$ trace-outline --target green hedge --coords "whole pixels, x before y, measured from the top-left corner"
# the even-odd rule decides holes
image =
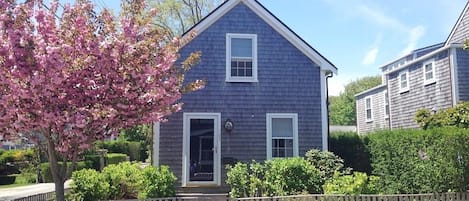
[[[107,149],[109,153],[120,153],[128,155],[130,159],[130,161],[145,161],[148,156],[147,157],[146,151],[146,147],[142,145],[142,143],[141,142],[137,142],[121,140],[116,140],[114,141],[100,141],[96,143],[96,147],[99,149]]]
[[[379,177],[373,176],[369,176],[365,173],[359,172],[355,172],[350,175],[343,175],[335,174],[332,179],[328,180],[323,186],[324,194],[344,194],[349,195],[370,194],[378,194],[379,192],[377,188],[377,184],[379,180]]]
[[[227,165],[227,178],[226,183],[231,186],[230,197],[248,197],[271,196],[290,195],[308,193],[317,193],[321,191],[321,175],[320,171],[311,165],[308,161],[303,158],[295,157],[297,158],[286,158],[269,160],[262,164],[254,161],[250,164],[243,163],[239,162],[233,166]]]
[[[372,171],[369,151],[367,147],[368,141],[369,140],[367,135],[360,136],[355,132],[333,132],[330,134],[329,141],[330,145],[329,150],[344,160],[344,165],[351,168],[355,171],[364,172],[370,175]]]
[[[100,156],[98,155],[85,155],[84,158],[85,161],[89,161],[90,165],[90,167],[88,167],[99,171],[100,169]]]
[[[159,168],[152,166],[148,166],[142,169],[139,164],[135,163],[125,162],[115,165],[110,165],[104,168],[101,173],[91,169],[74,172],[72,178],[74,182],[71,184],[72,190],[70,196],[72,200],[87,200],[91,201],[100,200],[127,199],[141,199],[165,197],[171,197],[175,196],[175,184],[176,178],[166,165]]]
[[[465,129],[449,128],[440,128],[428,130],[404,130],[380,131],[369,135],[369,145],[373,170],[374,174],[380,177],[378,184],[381,193],[422,193],[456,191],[463,191],[468,190],[469,180],[469,130]]]
[[[125,154],[117,153],[108,153],[106,156],[107,165],[114,164],[116,164],[127,161],[127,157],[129,157]]]
[[[53,179],[50,168],[49,163],[41,163],[40,165],[42,180],[44,182],[53,182]],[[91,168],[92,166],[92,162],[90,161],[79,161],[81,162],[77,162],[76,167],[74,171],[75,171],[87,168]],[[71,162],[67,162],[69,168],[71,166]],[[61,162],[59,162],[59,167],[61,167],[63,163]]]

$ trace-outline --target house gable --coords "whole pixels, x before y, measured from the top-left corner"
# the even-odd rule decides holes
[[[467,39],[469,36],[469,2],[467,3],[466,3],[465,7],[462,12],[452,30],[446,41],[445,45],[448,45],[454,43],[463,43],[465,39]]]
[[[276,17],[256,0],[228,0],[222,4],[211,13],[190,29],[186,32],[183,36],[192,31],[194,31],[199,34],[203,32],[216,22],[223,16],[237,5],[242,4],[246,5],[247,7],[286,39],[310,59],[319,66],[322,70],[330,72],[337,74],[337,68],[329,61],[306,42]]]

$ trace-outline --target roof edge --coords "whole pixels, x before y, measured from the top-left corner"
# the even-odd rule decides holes
[[[354,95],[357,99],[357,97],[373,91],[387,86],[386,84],[381,84],[379,85],[374,87],[359,93],[358,93]]]
[[[445,46],[448,45],[450,40],[454,34],[464,15],[464,13],[466,13],[469,8],[469,1],[467,1],[465,6],[461,13],[460,14],[457,21],[456,22],[451,30],[451,31],[447,38],[445,42]]]

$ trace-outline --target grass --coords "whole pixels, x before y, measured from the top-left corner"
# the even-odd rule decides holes
[[[32,185],[32,183],[25,183],[21,184],[13,183],[15,184],[4,185],[0,185],[0,189],[10,188],[24,186]]]

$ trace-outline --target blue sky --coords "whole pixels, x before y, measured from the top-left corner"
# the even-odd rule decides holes
[[[339,71],[329,82],[329,95],[338,95],[346,83],[364,76],[380,74],[379,67],[412,50],[445,41],[455,23],[467,0],[395,0],[391,1],[385,0],[258,0],[269,10],[323,55],[338,67]],[[98,7],[107,6],[115,9],[119,7],[120,0],[93,0]]]

